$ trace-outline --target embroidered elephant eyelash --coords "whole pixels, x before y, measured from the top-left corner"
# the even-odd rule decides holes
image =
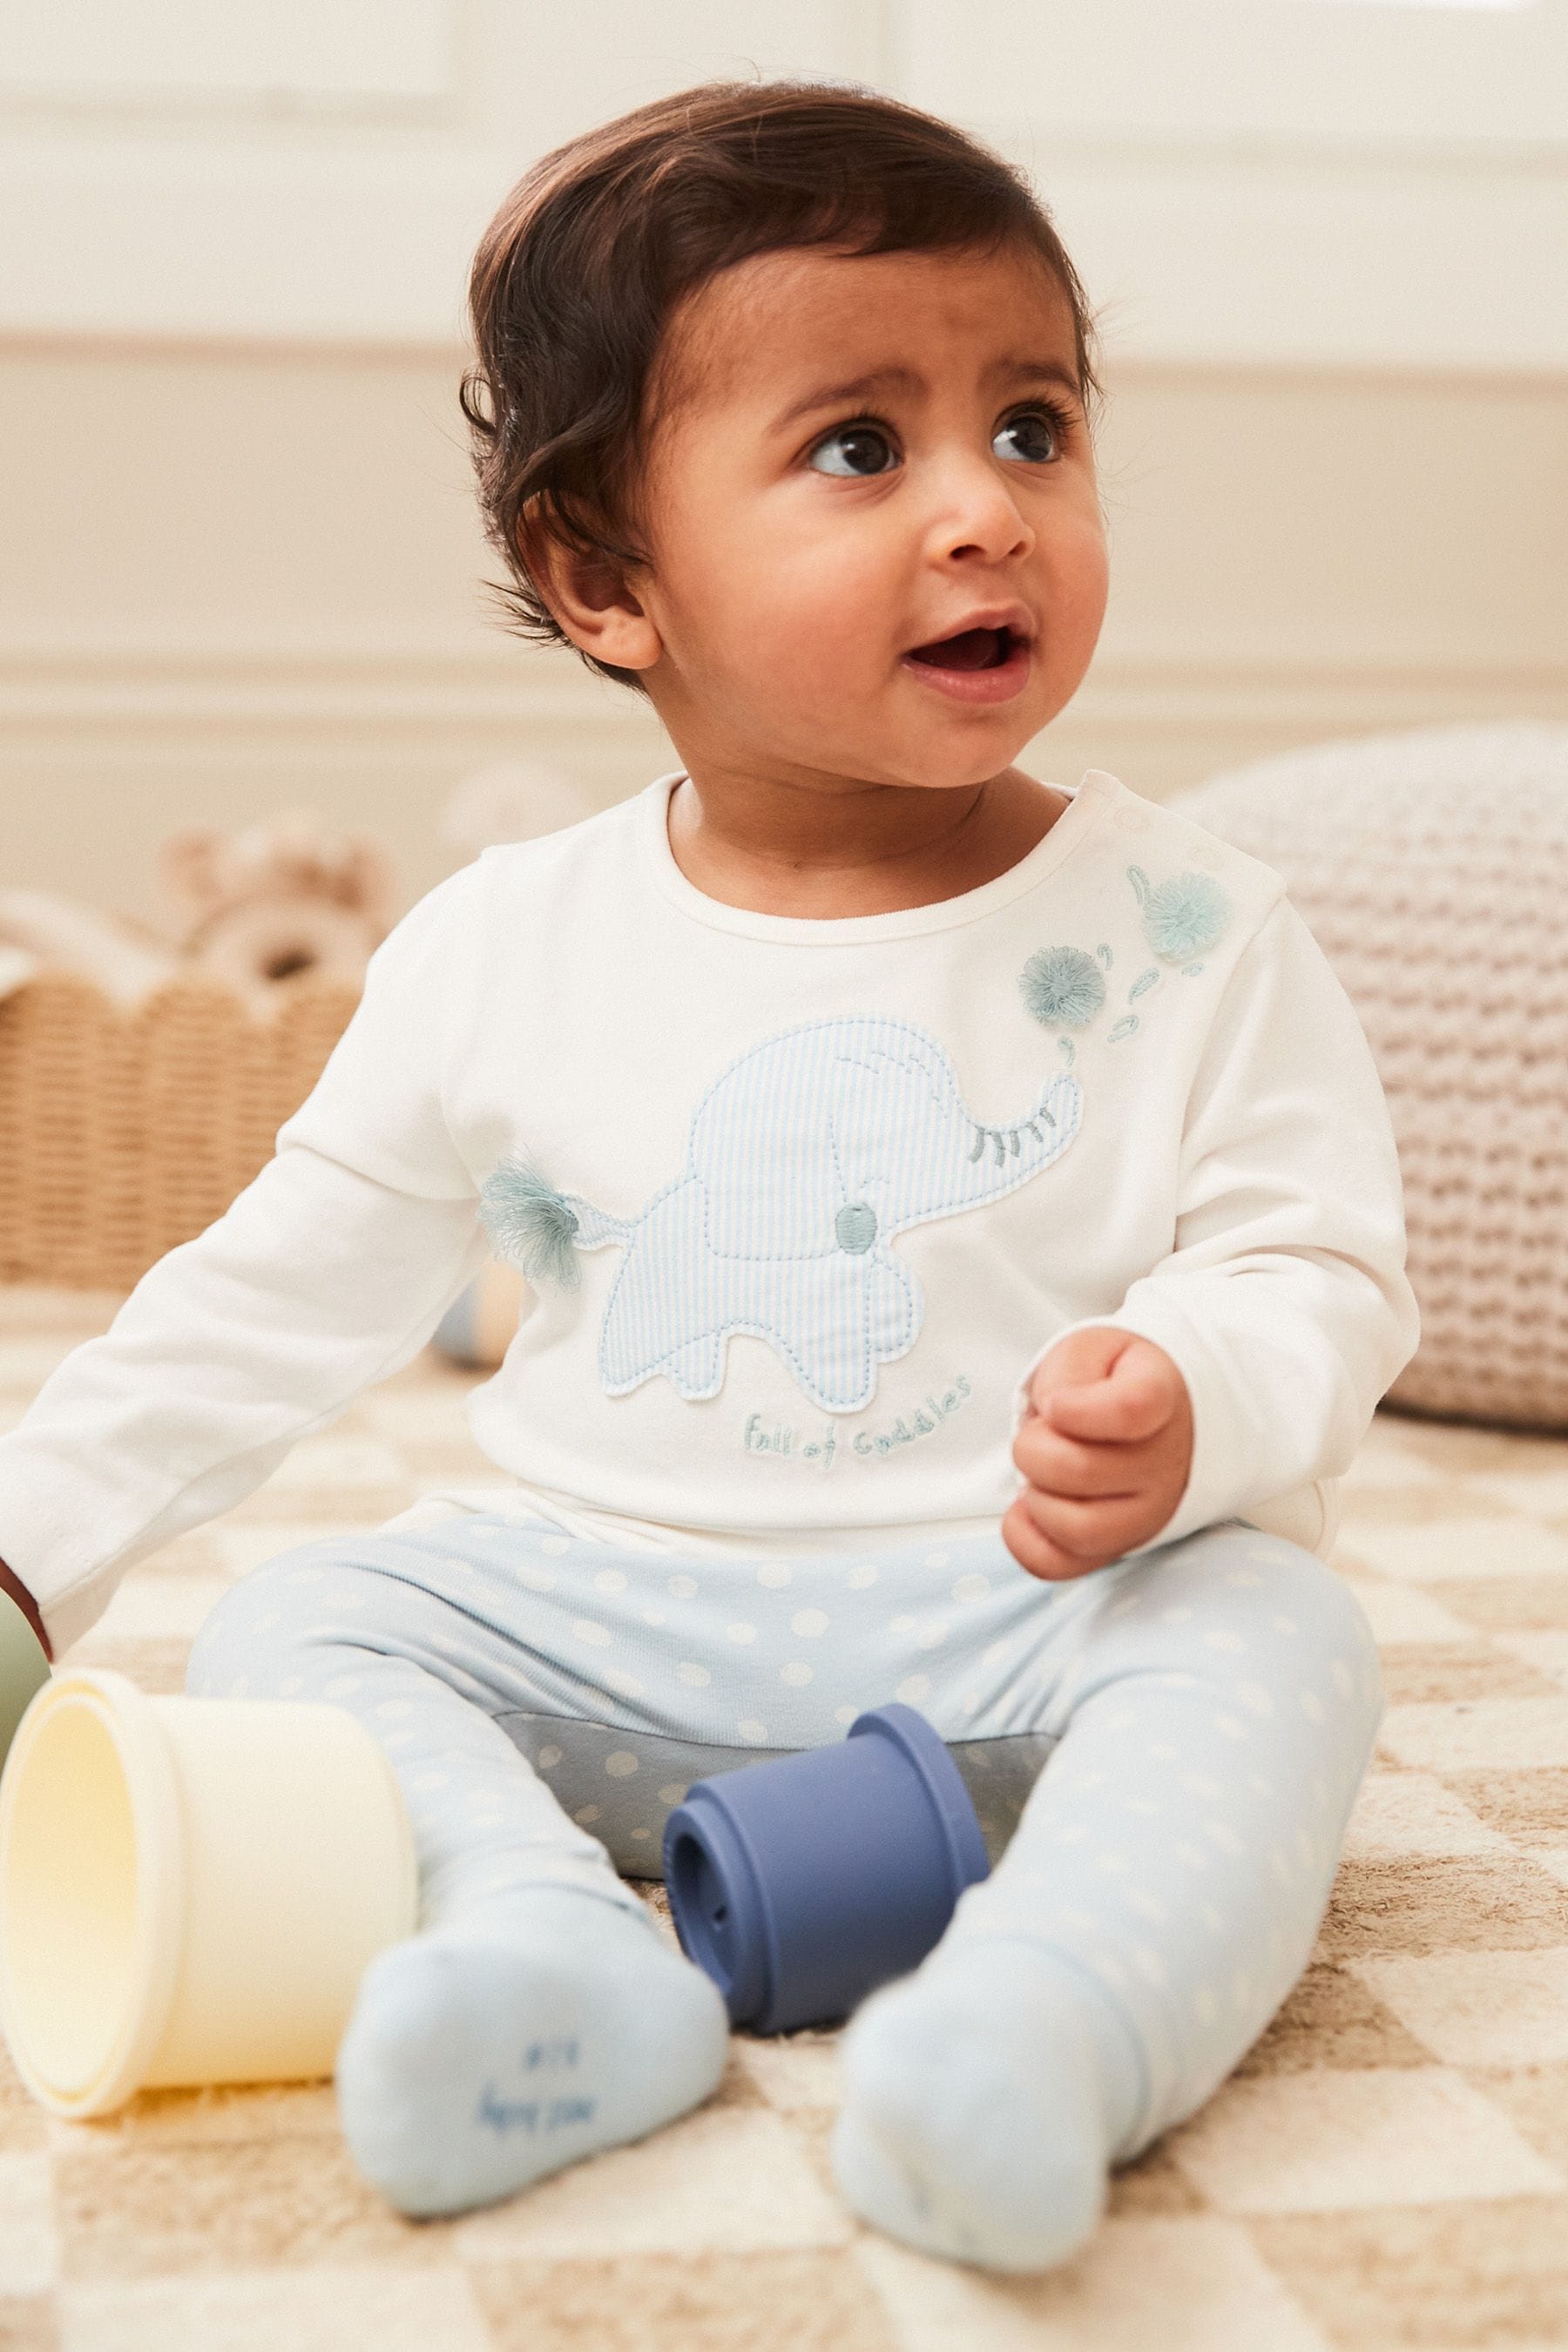
[[[1001,1163],[1010,1152],[1017,1156],[1021,1149],[1019,1139],[1021,1134],[1027,1133],[1041,1140],[1037,1119],[1043,1118],[1047,1126],[1054,1128],[1057,1123],[1052,1114],[1043,1107],[1034,1117],[1009,1129],[994,1129],[976,1124],[976,1138],[973,1149],[966,1155],[971,1162],[980,1160],[988,1138],[994,1139],[997,1163]]]

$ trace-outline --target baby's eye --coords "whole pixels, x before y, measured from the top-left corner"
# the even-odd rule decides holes
[[[1052,407],[1045,405],[1029,408],[1014,415],[999,429],[995,439],[1022,431],[1024,437],[1023,455],[1031,462],[1049,462],[1060,454],[1066,422]],[[891,446],[891,427],[881,418],[867,415],[836,428],[815,445],[809,455],[814,461],[820,452],[842,444],[848,450],[873,448],[879,444],[885,452]],[[846,478],[873,478],[887,468],[883,466],[861,467],[852,457],[847,466],[819,468]]]
[[[1047,409],[1024,409],[1020,416],[1010,416],[991,444],[997,457],[1019,457],[1031,466],[1043,466],[1058,455],[1063,443],[1063,430]]]
[[[879,425],[841,425],[833,433],[828,433],[811,453],[811,465],[820,473],[868,475],[885,473],[893,461],[893,446]]]

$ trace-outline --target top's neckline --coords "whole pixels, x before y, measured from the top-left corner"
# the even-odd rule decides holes
[[[656,778],[640,794],[640,836],[653,877],[664,895],[690,918],[731,933],[781,942],[837,945],[890,940],[964,925],[987,916],[1035,886],[1077,848],[1124,788],[1109,772],[1088,769],[1078,788],[1053,787],[1068,793],[1069,803],[1041,840],[1015,865],[985,883],[952,897],[915,907],[844,917],[806,918],[773,914],[732,905],[709,896],[691,882],[675,858],[668,830],[669,802],[687,772],[679,769]]]

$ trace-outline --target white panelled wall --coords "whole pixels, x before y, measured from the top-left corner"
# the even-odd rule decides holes
[[[500,566],[478,530],[458,398],[466,266],[482,224],[532,154],[659,92],[706,79],[805,72],[865,81],[963,123],[1023,164],[1053,210],[1100,314],[1110,400],[1100,438],[1114,586],[1100,652],[1073,706],[1022,755],[1035,772],[1069,782],[1093,763],[1158,796],[1235,760],[1331,735],[1473,717],[1568,715],[1568,0],[1442,7],[1351,0],[1109,0],[1016,9],[994,0],[801,0],[784,22],[754,0],[545,13],[509,0],[242,0],[216,14],[194,0],[0,0],[0,882],[68,889],[155,921],[154,845],[176,824],[241,824],[293,804],[386,833],[412,896],[456,862],[434,819],[448,789],[479,765],[520,755],[567,769],[598,803],[637,788],[674,755],[640,702],[504,634],[482,595]]]

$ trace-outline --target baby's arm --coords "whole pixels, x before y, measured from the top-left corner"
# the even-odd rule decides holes
[[[51,1373],[18,1425],[0,1438],[0,1553],[8,1572],[5,1589],[41,1628],[52,1656],[78,1639],[103,1612],[123,1570],[184,1532],[232,1508],[272,1474],[300,1438],[329,1425],[363,1389],[402,1369],[426,1342],[448,1304],[489,1256],[476,1186],[447,1130],[441,1098],[447,1045],[472,964],[474,867],[466,868],[421,899],[372,957],[363,999],[309,1099],[279,1131],[275,1157],[205,1232],[169,1252],[142,1277],[106,1332],[77,1347]]]
[[[1388,1108],[1355,1012],[1298,912],[1281,898],[1237,963],[1194,1079],[1184,1131],[1173,1248],[1109,1314],[1068,1327],[1026,1370],[1016,1403],[1014,1460],[1024,1476],[1002,1527],[1010,1549],[1037,1575],[1071,1576],[1235,1515],[1345,1470],[1379,1401],[1415,1349],[1419,1315],[1407,1278],[1401,1181]],[[1110,1350],[1094,1393],[1096,1346]],[[1114,1342],[1128,1334],[1145,1344],[1121,1353]]]
[[[36,1601],[4,1561],[0,1559],[0,1591],[5,1593],[20,1607],[48,1657],[52,1663],[54,1654]]]

